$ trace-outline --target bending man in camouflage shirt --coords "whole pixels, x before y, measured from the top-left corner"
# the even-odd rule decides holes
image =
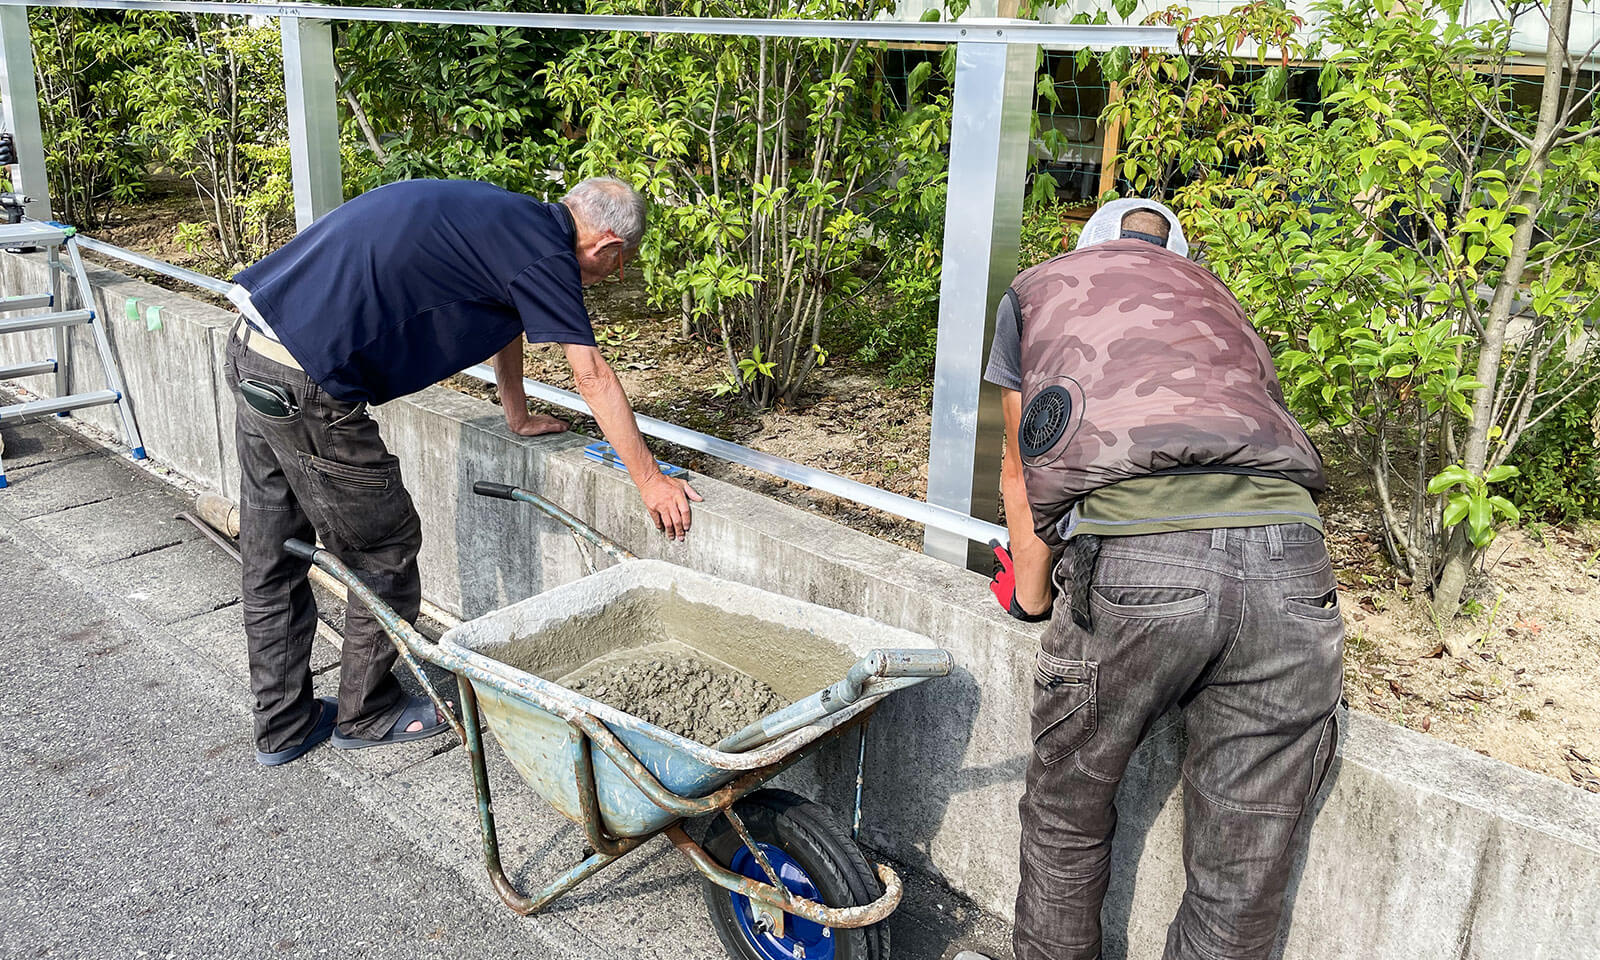
[[[1094,960],[1101,951],[1101,907],[1107,889],[1117,789],[1133,750],[1168,709],[1181,708],[1189,739],[1184,768],[1186,894],[1167,935],[1168,960],[1250,960],[1268,957],[1280,926],[1294,834],[1331,765],[1336,745],[1343,634],[1333,575],[1312,496],[1325,486],[1320,457],[1287,410],[1268,353],[1222,282],[1186,257],[1187,245],[1171,210],[1150,201],[1126,200],[1107,205],[1088,223],[1077,249],[1021,274],[1002,303],[986,378],[1002,388],[1007,437],[1003,482],[1015,569],[996,578],[996,594],[1015,617],[1050,620],[1038,655],[1031,722],[1033,745],[1022,804],[1021,882],[1016,909],[1016,960]]]

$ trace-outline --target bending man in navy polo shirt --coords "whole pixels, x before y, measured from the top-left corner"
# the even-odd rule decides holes
[[[387,451],[366,408],[414,392],[492,356],[509,429],[525,437],[568,429],[560,419],[529,414],[522,384],[522,341],[562,343],[581,395],[629,470],[653,522],[668,535],[681,540],[690,527],[689,499],[701,499],[684,481],[662,476],[640,433],[622,386],[599,352],[583,301],[583,288],[618,272],[636,250],[644,230],[645,202],[625,182],[602,177],[582,182],[557,205],[473,181],[406,181],[377,188],[335,209],[274,253],[236,276],[231,299],[242,313],[228,350],[228,370],[237,405],[236,433],[241,472],[240,512],[244,622],[249,645],[258,762],[269,766],[291,761],[331,735],[336,747],[351,749],[430,737],[448,728],[425,697],[408,698],[391,671],[397,654],[371,613],[358,603],[348,607],[338,701],[313,699],[309,661],[316,611],[305,562],[283,551],[285,539],[319,537],[403,617],[414,621],[420,606],[420,523],[394,457]]]

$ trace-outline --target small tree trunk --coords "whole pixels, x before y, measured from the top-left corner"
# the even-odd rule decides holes
[[[1512,309],[1531,246],[1535,221],[1540,212],[1540,184],[1561,125],[1558,118],[1562,79],[1566,63],[1572,0],[1551,0],[1548,10],[1547,49],[1539,116],[1530,151],[1529,164],[1517,202],[1528,211],[1517,218],[1511,251],[1489,309],[1475,377],[1484,385],[1475,392],[1471,420],[1467,429],[1464,465],[1469,473],[1482,474],[1488,459],[1491,429],[1494,425],[1493,399],[1502,376],[1501,361]],[[1435,617],[1443,624],[1457,615],[1471,565],[1479,552],[1467,535],[1464,522],[1449,533],[1443,553],[1439,581],[1432,594]]]

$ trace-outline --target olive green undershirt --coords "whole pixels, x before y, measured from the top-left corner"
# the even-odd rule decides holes
[[[1080,501],[1071,534],[1083,533],[1104,536],[1125,536],[1198,529],[1228,528],[1304,522],[1322,532],[1322,523],[1308,490],[1292,481],[1248,475],[1218,473],[1142,477],[1123,481],[1091,492]]]

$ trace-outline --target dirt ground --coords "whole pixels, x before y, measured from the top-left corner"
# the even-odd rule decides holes
[[[799,403],[762,412],[733,397],[714,398],[711,393],[725,367],[720,347],[680,338],[677,317],[649,308],[641,285],[631,276],[626,283],[613,279],[589,291],[589,308],[602,352],[615,368],[637,412],[917,499],[926,495],[928,437],[931,429],[930,398],[920,391],[890,389],[869,371],[825,367],[813,374]],[[917,524],[671,444],[656,444],[659,457],[699,473],[738,484],[903,546],[920,549],[921,529]],[[524,372],[529,378],[567,389],[575,389],[560,345],[529,345],[525,351]],[[598,437],[594,422],[556,407],[535,403],[533,409],[572,421],[576,429]],[[446,385],[497,402],[491,388],[472,378],[455,377]]]
[[[1475,612],[1450,628],[1472,642],[1466,657],[1449,658],[1425,603],[1410,596],[1406,588],[1367,582],[1360,562],[1341,565],[1341,592],[1347,628],[1345,695],[1352,706],[1484,754],[1600,793],[1600,601],[1600,526],[1578,530],[1504,530],[1486,556],[1487,582],[1470,608]],[[1373,549],[1371,538],[1344,544],[1344,549]]]
[[[1439,633],[1410,582],[1383,559],[1377,513],[1360,495],[1360,474],[1335,468],[1336,486],[1324,506],[1330,550],[1338,567],[1347,628],[1345,695],[1352,706],[1506,762],[1600,793],[1600,558],[1600,528],[1506,530],[1490,550],[1473,612],[1451,628],[1476,638],[1468,656],[1457,660],[1444,654]],[[843,363],[818,371],[796,405],[759,413],[736,399],[710,396],[721,370],[720,348],[679,337],[676,316],[649,307],[636,278],[591,289],[590,309],[602,347],[640,412],[911,497],[926,495],[930,391],[888,389],[877,372]],[[658,456],[702,474],[733,482],[910,549],[918,548],[922,531],[915,524],[680,448],[657,444]],[[204,207],[171,188],[163,196],[126,211],[93,236],[202,271],[217,272],[217,266],[170,239],[176,222],[204,219]],[[571,389],[571,378],[558,346],[528,347],[524,371],[533,378]],[[446,385],[492,400],[492,391],[478,381],[456,376]],[[113,267],[195,296],[196,290],[113,263]],[[596,435],[594,424],[579,418],[575,428]],[[542,412],[565,417],[563,410],[535,405]]]

